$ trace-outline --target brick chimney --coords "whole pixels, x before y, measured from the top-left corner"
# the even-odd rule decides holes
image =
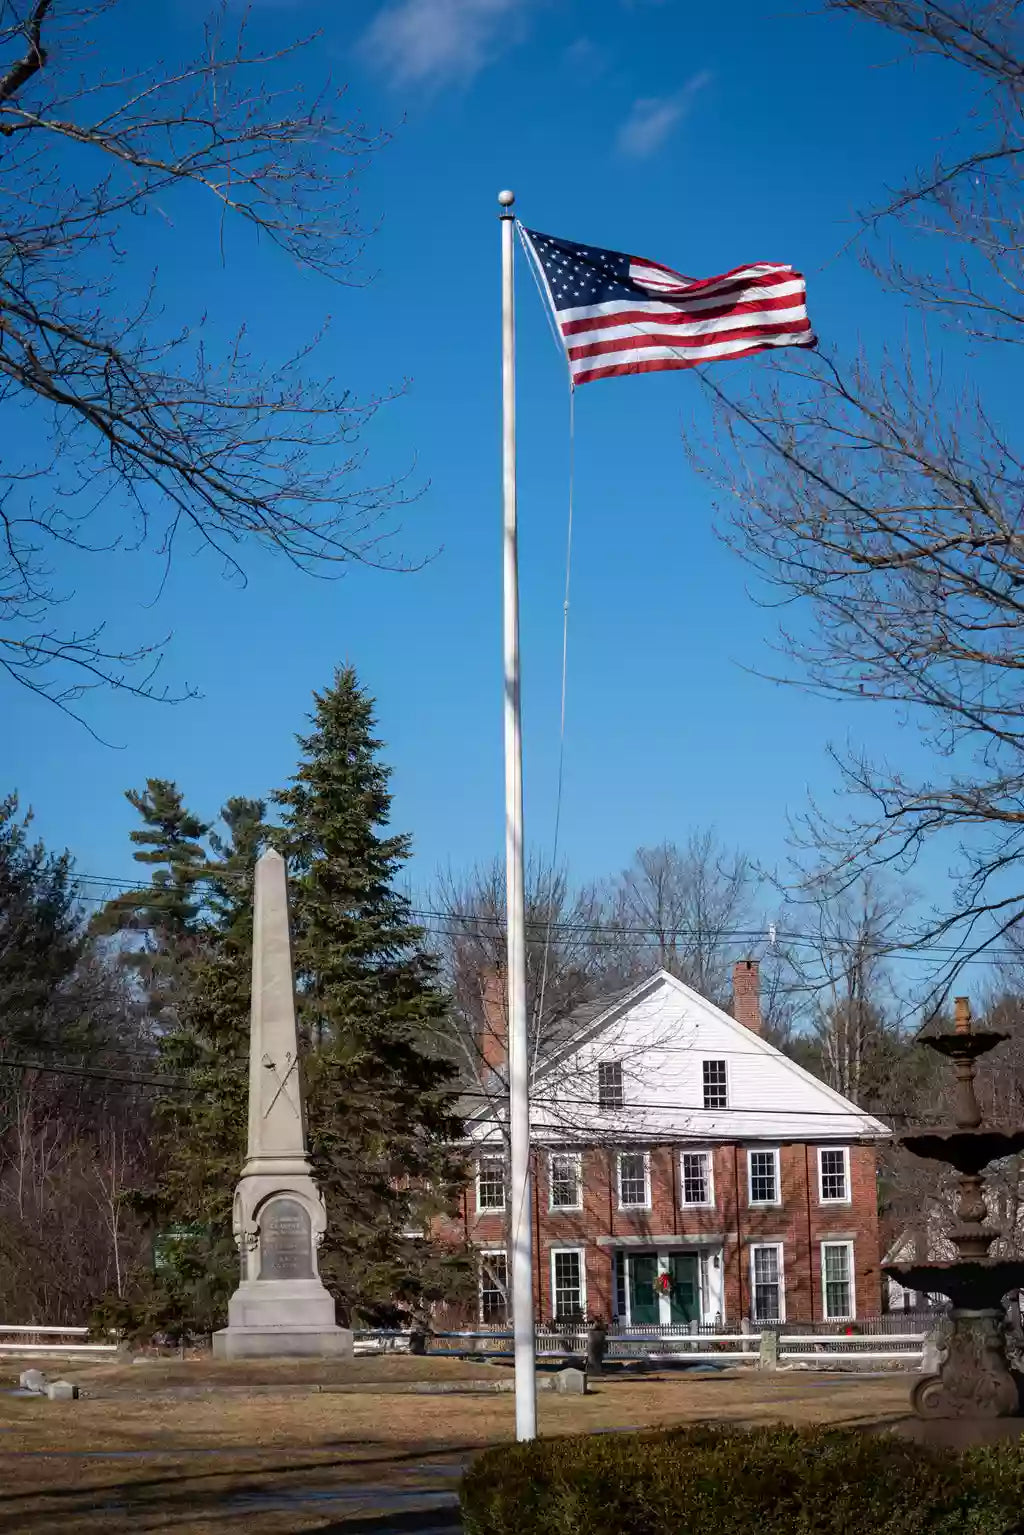
[[[750,958],[735,962],[733,969],[733,1017],[757,1035],[762,1035],[762,1020],[760,1000],[759,962]]]
[[[483,1020],[479,1043],[484,1070],[501,1071],[506,1064],[508,1045],[507,999],[506,974],[502,965],[484,967],[480,976],[481,998]]]

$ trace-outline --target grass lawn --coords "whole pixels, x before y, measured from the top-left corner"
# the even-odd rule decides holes
[[[415,1508],[448,1503],[462,1466],[476,1449],[515,1437],[512,1395],[471,1396],[387,1394],[386,1382],[413,1378],[494,1377],[485,1366],[398,1357],[319,1365],[198,1365],[94,1366],[64,1373],[105,1394],[68,1404],[0,1396],[0,1532],[126,1535],[136,1532],[174,1531],[205,1535],[271,1535],[316,1530],[346,1535],[427,1528]],[[540,1431],[555,1434],[702,1420],[868,1423],[906,1414],[909,1379],[739,1373],[715,1376],[602,1380],[586,1398],[539,1395]],[[299,1379],[337,1382],[345,1376],[364,1384],[376,1378],[385,1389],[378,1393],[296,1393]],[[212,1389],[218,1379],[237,1388],[247,1380],[262,1390],[251,1395]],[[205,1394],[181,1393],[183,1385],[210,1387]]]

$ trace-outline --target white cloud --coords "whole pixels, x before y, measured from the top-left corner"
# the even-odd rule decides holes
[[[619,152],[631,158],[645,158],[657,151],[675,128],[689,113],[699,92],[709,84],[712,77],[709,71],[701,71],[685,83],[682,88],[671,96],[641,98],[635,101],[627,118],[620,128],[616,142]]]
[[[390,0],[374,19],[359,43],[360,52],[375,66],[389,74],[395,84],[419,84],[438,85],[471,78],[521,36],[523,15],[531,0]]]

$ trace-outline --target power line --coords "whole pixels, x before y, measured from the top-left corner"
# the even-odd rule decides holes
[[[590,947],[613,949],[625,945],[671,951],[674,942],[695,941],[758,944],[769,941],[769,934],[762,928],[724,928],[714,932],[692,928],[675,928],[668,943],[657,929],[604,923],[553,921],[543,918],[527,918],[526,927],[538,934],[554,933],[589,938]],[[426,926],[432,936],[463,937],[474,929],[483,930],[483,936],[501,937],[505,919],[497,914],[443,910],[409,906],[407,915]],[[884,943],[872,951],[872,957],[922,961],[959,957],[961,945],[931,944],[923,948],[916,943]],[[775,945],[799,945],[832,952],[847,950],[856,941],[775,927]],[[83,874],[75,876],[76,883],[98,885],[123,893],[138,891],[141,897],[159,888],[115,877]],[[1016,949],[992,947],[969,962],[982,963],[995,959],[1022,960],[1022,953]],[[225,880],[224,874],[212,870],[189,873],[189,884]],[[106,904],[101,896],[82,896],[83,904]]]

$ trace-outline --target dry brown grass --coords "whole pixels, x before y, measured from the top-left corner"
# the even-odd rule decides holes
[[[0,1496],[0,1533],[61,1531],[76,1535],[119,1535],[163,1531],[210,1535],[282,1535],[287,1531],[383,1532],[391,1526],[379,1517],[386,1489],[426,1492],[456,1485],[442,1467],[460,1462],[484,1445],[510,1440],[515,1432],[512,1396],[347,1394],[211,1395],[183,1400],[165,1387],[154,1396],[137,1389],[134,1396],[60,1404],[27,1399],[0,1398],[0,1439],[3,1486]],[[554,1434],[705,1420],[753,1423],[770,1421],[858,1423],[896,1417],[906,1411],[908,1381],[818,1377],[804,1374],[602,1381],[587,1398],[540,1395],[540,1432]],[[130,1372],[137,1388],[145,1366]],[[409,1367],[423,1361],[387,1361]]]

